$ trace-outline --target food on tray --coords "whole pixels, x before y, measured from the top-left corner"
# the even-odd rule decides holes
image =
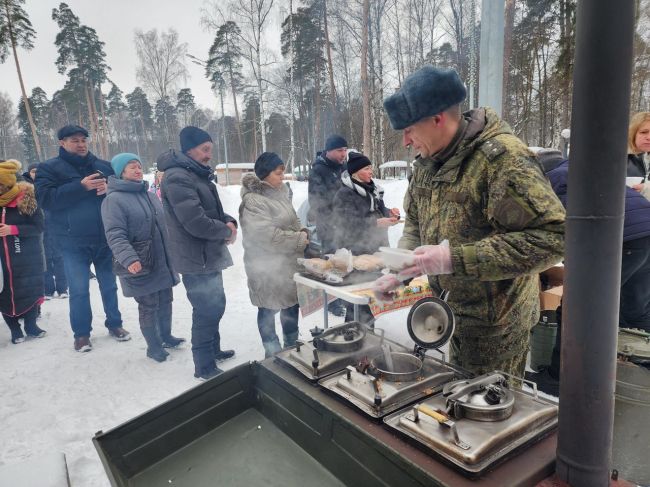
[[[327,260],[316,258],[306,259],[298,258],[297,261],[304,269],[306,273],[316,277],[326,282],[336,284],[341,283],[345,274],[335,269],[331,262]]]
[[[321,272],[325,272],[330,270],[335,267],[331,261],[318,258],[310,258],[310,259],[299,259],[299,264],[301,260],[302,260],[302,265],[308,270],[312,269]]]
[[[345,274],[351,273],[354,268],[353,265],[353,257],[351,252],[347,249],[343,248],[344,249],[338,249],[334,254],[329,256],[329,260],[333,265],[335,269]]]
[[[360,271],[369,272],[373,272],[381,270],[384,266],[384,263],[382,259],[379,255],[375,255],[363,254],[364,255],[355,256],[353,259],[353,263],[354,269]]]

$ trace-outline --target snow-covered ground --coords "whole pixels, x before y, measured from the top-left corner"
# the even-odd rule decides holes
[[[145,357],[145,343],[139,331],[137,305],[133,299],[119,298],[125,328],[132,333],[132,341],[118,343],[109,337],[103,325],[104,317],[97,282],[91,280],[91,299],[94,312],[93,352],[81,354],[74,351],[72,332],[69,325],[67,300],[54,299],[44,304],[40,326],[48,331],[46,337],[27,341],[16,346],[10,343],[9,329],[0,325],[0,408],[0,466],[25,460],[32,456],[59,451],[66,455],[72,486],[106,486],[110,485],[91,440],[97,431],[110,429],[198,384],[194,378],[191,353],[188,343],[183,349],[173,350],[165,363],[159,364]],[[220,326],[223,347],[236,349],[236,358],[221,364],[226,369],[244,362],[261,359],[264,355],[256,324],[256,310],[249,300],[243,261],[243,249],[240,238],[230,249],[235,265],[224,272],[224,283],[227,299],[227,307]],[[173,333],[189,339],[191,326],[191,307],[180,283],[174,290]],[[386,329],[387,335],[407,344],[406,311],[399,311],[379,317],[377,326]],[[379,181],[385,189],[386,206],[401,208],[407,181]],[[226,213],[238,215],[240,186],[218,187]],[[300,321],[301,336],[309,337],[308,329],[321,322],[322,314],[317,312]],[[307,183],[293,181],[294,205],[297,209],[307,196]],[[395,246],[403,228],[402,223],[388,230],[391,246]]]

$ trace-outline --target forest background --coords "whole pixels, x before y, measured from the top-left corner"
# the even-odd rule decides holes
[[[57,128],[73,122],[91,130],[91,151],[105,159],[124,151],[139,153],[148,167],[152,167],[158,154],[177,145],[179,129],[192,124],[207,130],[215,142],[215,162],[253,162],[261,151],[275,151],[287,162],[288,170],[305,171],[329,133],[339,133],[377,164],[391,160],[411,160],[414,155],[401,145],[401,133],[392,130],[382,108],[382,100],[396,90],[407,75],[426,63],[458,70],[470,93],[464,105],[465,110],[477,106],[480,57],[480,0],[243,0],[206,0],[195,7],[196,28],[209,33],[212,44],[198,45],[166,25],[152,30],[134,30],[131,35],[138,62],[133,68],[138,85],[125,92],[112,80],[104,43],[93,26],[85,24],[65,2],[52,9],[51,18],[57,29],[55,44],[58,56],[42,68],[42,76],[58,72],[66,81],[58,90],[47,94],[36,79],[23,79],[19,60],[30,53],[39,34],[32,26],[23,0],[0,0],[0,62],[15,65],[14,75],[20,79],[21,93],[0,92],[0,158],[17,158],[27,163],[44,160],[58,153]],[[505,0],[504,105],[498,107],[517,135],[531,146],[560,147],[562,130],[570,126],[576,0]],[[632,112],[650,110],[650,0],[637,0],[632,96]],[[187,66],[199,64],[215,95],[209,106],[197,104]]]

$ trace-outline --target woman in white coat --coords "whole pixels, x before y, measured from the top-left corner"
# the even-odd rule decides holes
[[[308,231],[302,227],[290,200],[289,190],[283,181],[285,167],[283,161],[274,153],[265,152],[259,156],[255,164],[255,173],[249,173],[242,176],[241,204],[239,209],[240,223],[243,235],[244,259],[251,303],[258,308],[257,323],[267,358],[282,349],[275,328],[275,316],[279,311],[283,334],[284,347],[293,346],[298,336],[298,318],[299,310],[296,287],[293,276],[297,269],[297,258],[302,257],[304,250],[308,243]]]

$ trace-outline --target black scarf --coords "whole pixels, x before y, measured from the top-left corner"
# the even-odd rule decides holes
[[[66,151],[63,147],[59,147],[59,157],[64,160],[70,164],[78,170],[83,171],[89,175],[89,169],[92,169],[94,161],[98,159],[90,151],[84,156],[80,156]]]

